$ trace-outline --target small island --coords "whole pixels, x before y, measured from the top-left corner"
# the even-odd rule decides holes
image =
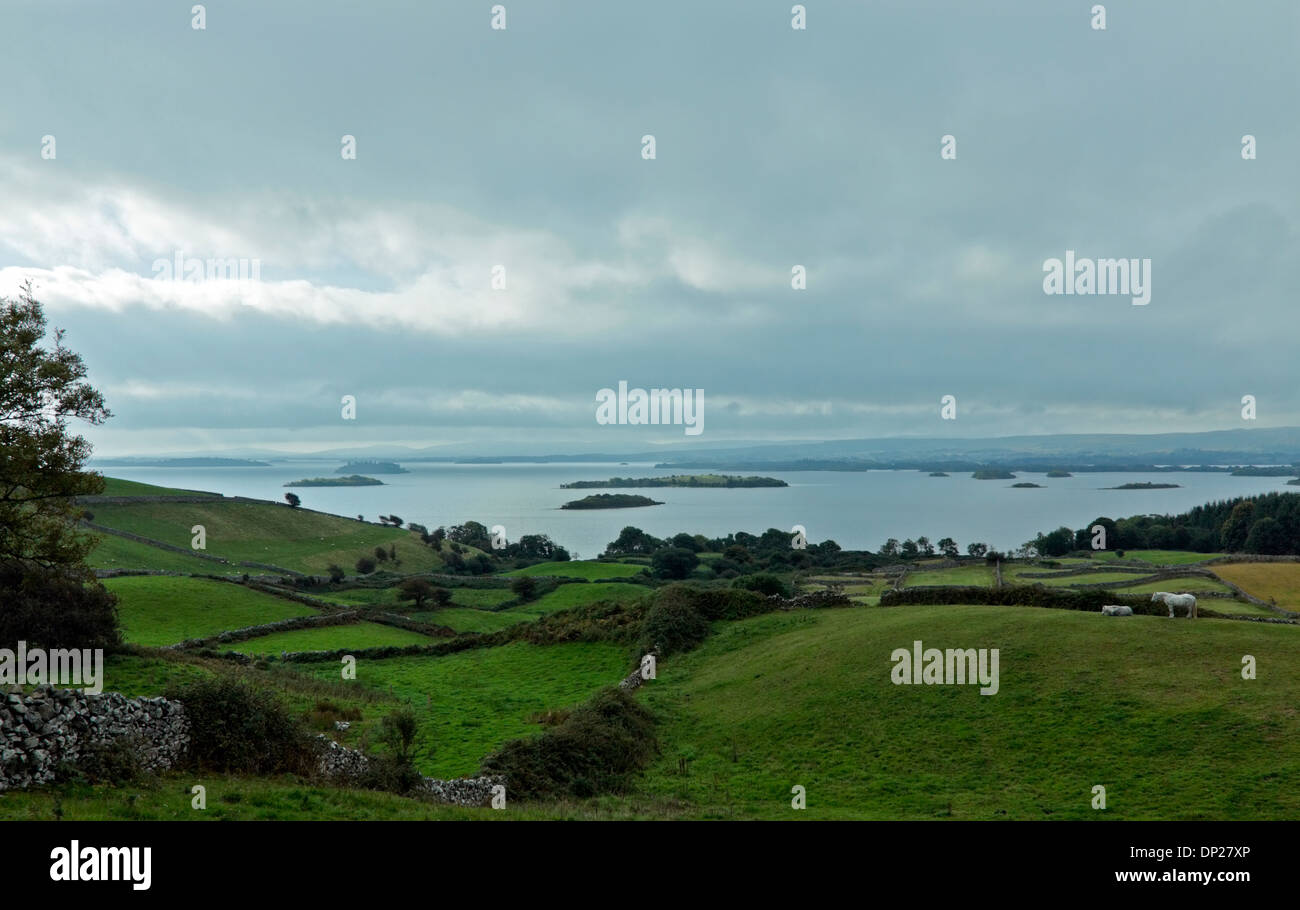
[[[983,480],[995,480],[1016,479],[1016,474],[1002,469],[982,469],[975,471],[972,475],[972,479]]]
[[[1028,482],[1019,482],[1011,485],[1011,488],[1045,488],[1044,486],[1036,483]]]
[[[947,472],[939,471],[930,472],[928,476],[933,477],[946,477],[950,476]]]
[[[371,477],[354,474],[344,477],[323,477],[311,478],[285,483],[284,487],[342,487],[363,486],[384,485],[383,481]]]
[[[1140,490],[1177,488],[1182,486],[1178,484],[1166,483],[1136,482],[1138,483],[1127,483],[1114,487],[1104,488],[1102,489],[1123,490]]]
[[[594,494],[581,499],[562,504],[561,509],[610,509],[649,506],[664,504],[648,497],[632,494]]]
[[[672,475],[667,477],[627,478],[616,477],[602,481],[583,481],[561,484],[560,489],[623,488],[637,488],[641,487],[654,488],[677,487],[723,488],[773,487],[788,487],[787,482],[771,477],[710,474]]]
[[[1049,471],[1044,475],[1048,478],[1068,478],[1073,476],[1070,472],[1059,469],[1054,469]]]
[[[355,475],[363,471],[367,474],[399,474],[410,473],[407,469],[402,468],[399,464],[391,462],[375,461],[351,461],[337,469],[334,473]]]
[[[1300,486],[1300,477],[1299,477],[1286,481],[1287,485],[1295,485]]]

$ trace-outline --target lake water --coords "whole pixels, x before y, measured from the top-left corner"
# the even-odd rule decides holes
[[[642,463],[460,465],[407,463],[408,474],[380,476],[386,486],[339,488],[293,488],[307,508],[370,520],[390,513],[432,528],[476,520],[487,526],[504,525],[509,541],[530,533],[546,533],[576,556],[595,558],[625,525],[633,525],[661,538],[683,530],[713,536],[803,525],[811,542],[833,539],[846,549],[878,549],[887,538],[953,537],[964,550],[967,543],[980,540],[1000,549],[1014,549],[1040,532],[1061,526],[1080,527],[1100,515],[1115,518],[1147,513],[1172,514],[1209,501],[1273,491],[1295,491],[1283,477],[1233,477],[1223,473],[1080,474],[1058,480],[1020,471],[1016,481],[972,479],[967,473],[937,479],[918,471],[822,472],[764,472],[791,484],[785,488],[695,489],[673,488],[630,490],[664,502],[661,506],[613,510],[560,511],[561,504],[601,490],[560,490],[561,482],[674,474]],[[283,501],[286,481],[332,474],[341,463],[302,460],[248,468],[103,468],[106,475],[160,485]],[[1135,491],[1101,489],[1141,481],[1182,484],[1178,489]],[[1012,489],[1009,484],[1028,481],[1045,485],[1042,489]]]

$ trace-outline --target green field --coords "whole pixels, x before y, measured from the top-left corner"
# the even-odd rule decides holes
[[[581,605],[605,601],[628,603],[648,595],[652,589],[641,585],[616,583],[574,583],[562,585],[534,601],[510,608],[505,612],[535,617]]]
[[[139,496],[193,496],[198,495],[219,498],[220,494],[203,491],[164,487],[112,477],[105,477],[105,487],[103,493],[98,495],[118,497]]]
[[[196,503],[137,503],[122,505],[97,504],[93,509],[95,523],[187,549],[191,543],[191,528],[197,524],[206,528],[207,553],[233,561],[254,561],[303,572],[323,574],[332,562],[352,573],[358,557],[372,555],[375,547],[395,545],[401,563],[395,571],[407,574],[437,570],[443,565],[438,554],[409,531],[373,525],[346,518],[271,504],[217,501]],[[391,568],[390,562],[380,567]]]
[[[1224,555],[1220,553],[1193,553],[1184,551],[1162,550],[1133,550],[1125,552],[1124,559],[1134,559],[1161,566],[1172,565],[1184,565],[1198,563]],[[1096,555],[1097,559],[1115,559],[1119,557],[1112,551],[1098,551]]]
[[[421,621],[446,626],[458,632],[468,632],[489,633],[523,622],[531,621],[535,617],[512,610],[493,612],[480,609],[453,607],[415,612],[406,615]]]
[[[170,645],[192,638],[205,638],[226,630],[242,628],[294,617],[313,615],[316,611],[305,605],[234,584],[198,578],[166,576],[129,576],[105,580],[104,585],[119,597],[118,609],[126,641],[152,646]]]
[[[282,652],[329,651],[346,648],[360,649],[390,646],[402,646],[435,643],[436,639],[405,629],[370,622],[360,622],[334,626],[301,629],[276,633],[242,641],[219,645],[220,650],[262,655],[277,655]],[[337,673],[337,668],[331,663],[331,668]]]
[[[1182,622],[1139,616],[1119,621],[1078,612],[1010,607],[917,607],[880,610],[840,610],[768,615],[726,625],[697,651],[659,664],[658,679],[643,689],[645,702],[663,716],[661,757],[643,780],[637,795],[685,801],[701,817],[791,818],[791,786],[807,787],[806,819],[1295,818],[1300,811],[1300,790],[1290,785],[1300,774],[1300,678],[1289,671],[1300,655],[1300,629],[1220,620]],[[892,685],[890,653],[920,639],[927,647],[1000,648],[1000,692],[982,697],[973,686]],[[1266,670],[1254,681],[1241,680],[1239,658],[1251,653]],[[1094,784],[1108,788],[1105,812],[1089,808]]]
[[[242,575],[246,569],[160,548],[111,534],[95,533],[99,541],[88,557],[87,563],[91,568],[110,569],[149,569],[211,575]]]
[[[1217,564],[1211,568],[1218,575],[1255,597],[1273,602],[1280,607],[1293,611],[1300,611],[1300,563],[1288,562],[1266,562],[1262,563],[1234,563]]]
[[[540,731],[540,727],[528,720],[534,713],[577,704],[602,687],[614,684],[630,670],[627,649],[604,643],[580,643],[540,646],[520,642],[493,648],[471,650],[437,658],[421,656],[358,661],[356,685],[369,687],[408,701],[421,719],[416,749],[417,764],[425,775],[448,777],[476,774],[481,758],[507,740]],[[302,664],[303,671],[321,679],[339,679],[339,667],[332,664]]]
[[[993,584],[994,575],[991,567],[978,566],[963,566],[946,569],[912,572],[907,573],[904,582],[905,587],[940,585],[988,587]]]
[[[610,563],[591,561],[570,561],[568,562],[547,562],[504,573],[507,576],[557,576],[590,579],[618,578],[638,575],[646,569],[642,566],[619,563]]]

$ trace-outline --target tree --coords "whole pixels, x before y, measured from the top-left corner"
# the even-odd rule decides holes
[[[430,595],[435,607],[443,607],[452,601],[452,592],[445,588],[439,587],[435,587]]]
[[[885,542],[880,551],[880,555],[888,557],[898,557],[900,554],[900,545],[898,540],[894,538],[890,538]]]
[[[81,470],[90,452],[89,442],[69,430],[69,421],[76,418],[98,426],[111,416],[100,393],[85,381],[87,371],[82,358],[63,345],[64,332],[54,328],[46,345],[47,325],[41,304],[33,298],[31,284],[24,284],[17,299],[0,298],[0,639],[12,643],[21,639],[50,648],[114,648],[120,640],[114,597],[98,583],[83,561],[97,540],[77,530],[82,513],[74,497],[103,492],[103,477]]]
[[[910,539],[904,541],[900,550],[900,556],[904,559],[913,559],[918,556],[919,550],[917,543]]]
[[[938,541],[939,550],[948,558],[957,558],[960,553],[958,546],[952,537],[945,537]]]
[[[98,426],[111,416],[100,393],[85,381],[86,369],[81,357],[64,346],[62,330],[52,331],[53,347],[42,347],[47,325],[41,305],[31,295],[31,284],[24,285],[16,301],[0,297],[0,560],[17,560],[25,565],[63,570],[80,569],[95,540],[76,531],[80,513],[72,498],[103,492],[103,477],[81,470],[91,448],[85,439],[70,432],[68,422],[72,417]]]
[[[376,567],[376,563],[374,558],[364,556],[359,558],[355,566],[356,570],[359,574],[366,575],[375,571]]]
[[[699,557],[693,552],[683,548],[670,547],[658,550],[653,554],[651,562],[654,574],[661,578],[674,579],[685,579],[699,563]]]
[[[289,492],[285,493],[284,497],[290,507],[295,508],[299,507],[301,503],[301,499],[296,493]]]
[[[1221,545],[1225,552],[1241,552],[1244,548],[1250,527],[1254,521],[1256,505],[1253,501],[1248,500],[1237,504],[1233,509],[1229,517],[1222,525],[1220,535]]]
[[[967,553],[973,557],[981,557],[986,555],[988,551],[988,545],[984,543],[974,542],[967,546]]]
[[[339,565],[332,563],[327,568],[327,572],[332,582],[337,583],[342,582],[345,577],[345,572]]]
[[[921,555],[928,556],[932,556],[936,553],[934,547],[927,536],[922,536],[917,538],[916,545]]]
[[[412,601],[417,610],[422,609],[424,604],[432,595],[434,587],[428,580],[421,578],[407,578],[399,585],[398,592],[399,599]]]
[[[537,588],[537,580],[528,576],[520,576],[515,578],[511,581],[510,588],[520,602],[526,602],[532,599],[536,596]]]
[[[605,555],[610,556],[644,555],[652,552],[660,546],[660,541],[643,531],[632,526],[626,526],[620,533],[619,537],[608,545],[605,551]]]
[[[1281,555],[1288,552],[1288,537],[1284,527],[1280,522],[1271,517],[1264,517],[1256,521],[1252,526],[1244,543],[1244,549],[1246,553],[1266,555]]]
[[[386,562],[389,558],[389,552],[381,545],[374,547],[374,557],[379,563]]]

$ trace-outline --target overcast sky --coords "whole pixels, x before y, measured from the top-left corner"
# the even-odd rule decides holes
[[[791,2],[506,2],[506,30],[491,29],[491,2],[208,2],[205,29],[192,29],[191,2],[7,0],[0,7],[6,86],[0,97],[0,295],[12,295],[27,277],[117,415],[90,435],[98,455],[381,444],[473,444],[485,451],[629,450],[665,442],[1090,432],[1178,432],[1242,427],[1241,396],[1258,397],[1258,427],[1300,424],[1295,342],[1300,281],[1300,3],[1108,2],[1105,31],[1092,29],[1091,2],[810,1],[806,30],[791,29]],[[596,391],[618,384],[704,389],[705,431],[596,424]],[[1127,296],[1046,296],[1043,263],[1069,249],[1081,257],[1151,259],[1151,303],[1135,307]],[[154,267],[184,257],[258,260],[260,281],[165,281]],[[941,396],[957,397],[958,420],[940,420]],[[341,420],[341,396],[356,396],[357,420]],[[807,267],[807,290],[791,289],[792,266]],[[956,161],[940,158],[942,136],[956,137]],[[1258,159],[1242,159],[1243,135],[1256,136]],[[343,135],[356,137],[356,160],[341,157]],[[506,289],[491,288],[495,265],[505,266]],[[655,136],[655,159],[642,158],[643,135]]]

